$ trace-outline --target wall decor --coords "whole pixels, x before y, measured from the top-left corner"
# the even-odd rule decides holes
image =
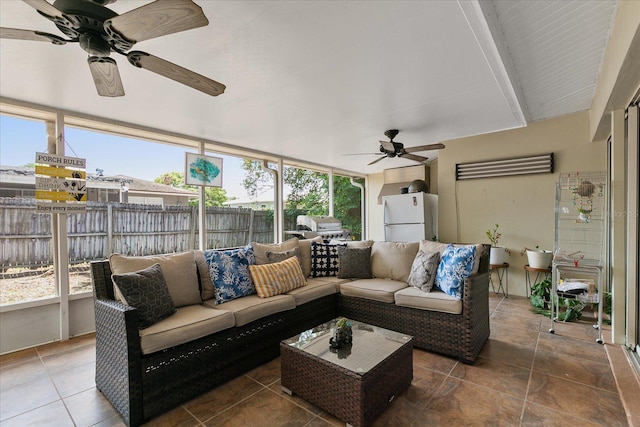
[[[217,187],[222,187],[222,167],[223,159],[221,158],[192,153],[186,153],[185,162],[185,185],[193,185]]]
[[[496,177],[531,174],[548,173],[553,173],[554,167],[554,157],[553,153],[547,154],[487,161],[456,164],[456,180]]]

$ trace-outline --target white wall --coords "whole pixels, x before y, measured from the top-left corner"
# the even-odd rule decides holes
[[[21,304],[17,304],[20,308],[8,306],[2,307],[0,314],[0,354],[6,353],[47,343],[60,340],[60,305],[57,298],[53,298],[49,301],[33,302]],[[69,312],[70,320],[69,325],[71,337],[85,334],[95,330],[94,302],[92,295],[79,295],[70,297],[69,306]]]

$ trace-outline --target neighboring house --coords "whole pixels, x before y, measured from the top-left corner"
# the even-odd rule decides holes
[[[187,205],[190,199],[197,198],[197,193],[193,191],[122,175],[111,176],[92,174],[87,174],[87,200],[92,201],[105,201],[153,205]],[[12,197],[35,198],[35,172],[33,168],[24,167],[0,166],[0,197]]]
[[[234,199],[223,203],[224,206],[232,207],[237,208],[250,208],[254,210],[274,210],[274,199],[254,199],[246,198],[244,199]]]

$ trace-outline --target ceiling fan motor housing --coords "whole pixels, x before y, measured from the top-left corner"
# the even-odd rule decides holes
[[[64,34],[72,39],[79,41],[81,48],[91,55],[103,57],[109,56],[111,50],[126,51],[132,47],[133,43],[123,38],[114,32],[105,28],[104,22],[119,15],[103,5],[112,2],[108,0],[102,1],[74,0],[56,0],[52,5],[62,12],[63,18],[45,16],[53,21]]]
[[[87,34],[80,34],[79,39],[79,43],[82,49],[91,55],[101,57],[106,57],[110,55],[111,49],[109,43],[100,36],[95,34],[85,33]]]
[[[399,132],[399,130],[395,129],[391,129],[384,132],[385,136],[386,136],[392,141]]]

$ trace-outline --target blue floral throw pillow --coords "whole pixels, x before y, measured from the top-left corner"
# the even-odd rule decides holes
[[[465,278],[470,276],[472,271],[476,255],[476,246],[457,246],[449,245],[445,250],[441,258],[441,261],[438,267],[435,280],[436,287],[448,294],[458,299],[462,298],[463,287]]]
[[[255,288],[251,279],[248,266],[256,264],[253,249],[249,246],[243,248],[231,250],[205,250],[204,255],[214,287],[214,296],[217,304],[221,304],[228,301],[245,296],[256,293]]]

